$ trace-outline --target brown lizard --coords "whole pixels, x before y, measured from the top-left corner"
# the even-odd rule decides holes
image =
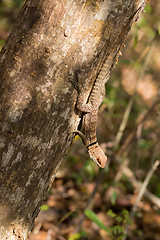
[[[107,160],[107,156],[105,155],[103,151],[100,147],[97,141],[96,132],[96,126],[98,114],[98,109],[101,103],[104,98],[105,92],[105,84],[109,78],[109,74],[106,77],[106,73],[110,72],[111,65],[113,60],[112,53],[107,59],[104,64],[97,78],[96,79],[90,94],[89,101],[88,103],[84,103],[84,92],[80,92],[78,96],[77,103],[77,107],[80,111],[85,113],[83,116],[81,131],[75,131],[82,139],[83,142],[85,146],[86,146],[90,157],[99,167],[104,168]]]
[[[123,43],[124,38],[127,34],[128,32],[128,28],[131,28],[131,23],[134,17],[137,13],[141,11],[143,4],[130,18],[126,24],[123,30],[120,34],[112,49],[106,59],[95,81],[89,96],[88,98],[88,102],[86,104],[85,99],[85,95],[88,90],[88,86],[84,86],[80,92],[78,93],[77,106],[78,110],[79,110],[84,113],[82,123],[81,131],[76,130],[75,133],[76,133],[81,137],[84,144],[87,148],[91,159],[95,162],[102,168],[104,168],[107,160],[107,156],[105,155],[103,151],[98,144],[96,134],[96,126],[98,114],[98,109],[104,97],[105,93],[105,85],[109,78],[110,72],[113,65],[115,61],[115,59],[118,54],[120,48]]]

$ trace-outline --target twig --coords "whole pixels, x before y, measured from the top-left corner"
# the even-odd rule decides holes
[[[159,165],[160,163],[160,161],[158,160],[156,161],[155,162],[150,170],[147,175],[143,183],[140,188],[139,192],[136,198],[136,200],[133,206],[132,210],[130,214],[130,218],[133,219],[136,211],[137,211],[137,210],[139,203],[141,200],[143,196],[144,195],[148,196],[147,186],[153,174]],[[129,229],[129,225],[127,224],[125,229],[126,237],[125,235],[124,240],[126,240],[128,231]],[[159,208],[160,206],[160,200],[159,202]]]
[[[160,199],[153,194],[151,193],[146,189],[146,190],[144,194],[145,197],[152,203],[160,209]]]
[[[128,179],[131,183],[136,190],[137,188],[137,191],[141,191],[139,190],[141,189],[143,184],[137,180],[134,174],[130,168],[124,165],[123,164],[121,168],[120,166],[120,172],[128,177]],[[147,190],[148,189],[143,189],[145,190],[144,193],[145,197],[154,204],[160,209],[160,199],[158,198]],[[152,165],[154,166],[152,168],[155,172],[155,166],[156,166],[156,169],[160,163],[158,159],[155,163],[157,165]],[[116,162],[120,164],[119,161],[116,161]],[[158,160],[158,164],[157,162]],[[148,174],[147,175],[148,177]]]
[[[61,224],[63,221],[64,221],[74,213],[74,211],[70,211],[68,212],[58,221],[57,225]]]
[[[136,199],[135,203],[133,207],[132,213],[134,214],[137,210],[137,208],[141,199],[143,196],[146,190],[148,184],[153,174],[159,165],[160,163],[160,161],[159,160],[155,161],[155,162],[150,170],[147,175],[143,183]]]

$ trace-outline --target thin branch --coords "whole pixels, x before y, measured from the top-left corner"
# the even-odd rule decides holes
[[[149,176],[150,177],[151,177],[153,173],[157,168],[160,162],[158,159],[154,164],[151,169],[147,175],[147,180],[146,179],[142,185],[142,183],[136,179],[136,178],[133,172],[130,168],[126,166],[128,164],[124,162],[123,166],[122,164],[121,166],[120,163],[119,161],[116,161],[117,164],[118,162],[121,167],[120,167],[119,171],[123,174],[128,177],[128,179],[136,190],[139,191],[142,189],[143,184],[146,184],[146,183],[149,184],[146,181],[150,180]],[[143,187],[144,194],[146,198],[154,204],[160,209],[160,199],[158,198],[147,190],[147,189]],[[115,179],[118,181],[121,179],[117,178]]]
[[[147,175],[142,185],[141,184],[141,188],[136,199],[135,203],[133,207],[132,213],[134,214],[137,210],[137,208],[139,204],[139,203],[141,200],[146,190],[148,184],[153,174],[158,167],[160,163],[160,161],[158,160],[156,161],[155,162],[150,170]]]
[[[130,214],[130,218],[133,219],[134,217],[134,215],[137,210],[139,204],[143,196],[144,195],[148,196],[148,190],[146,193],[147,187],[147,186],[153,174],[158,167],[160,163],[160,161],[158,160],[156,161],[155,162],[150,170],[147,175],[143,183],[140,188],[139,192],[136,198],[136,200],[133,206],[132,210]],[[124,239],[125,240],[127,238],[127,234],[129,229],[129,225],[127,223],[125,230],[126,235]],[[160,206],[160,200],[159,202],[159,208]],[[153,201],[153,198],[150,198],[150,200],[152,199]],[[150,196],[150,193],[149,194]]]

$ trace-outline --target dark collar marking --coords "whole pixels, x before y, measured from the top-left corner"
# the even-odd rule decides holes
[[[96,141],[91,143],[87,146],[86,145],[87,149],[92,146],[96,144],[97,143],[97,139]]]

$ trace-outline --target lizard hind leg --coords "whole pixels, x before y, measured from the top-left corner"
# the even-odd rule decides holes
[[[97,142],[96,144],[91,147],[88,147],[88,152],[90,157],[99,167],[104,168],[107,160],[107,156],[105,155],[103,151],[98,144]]]

